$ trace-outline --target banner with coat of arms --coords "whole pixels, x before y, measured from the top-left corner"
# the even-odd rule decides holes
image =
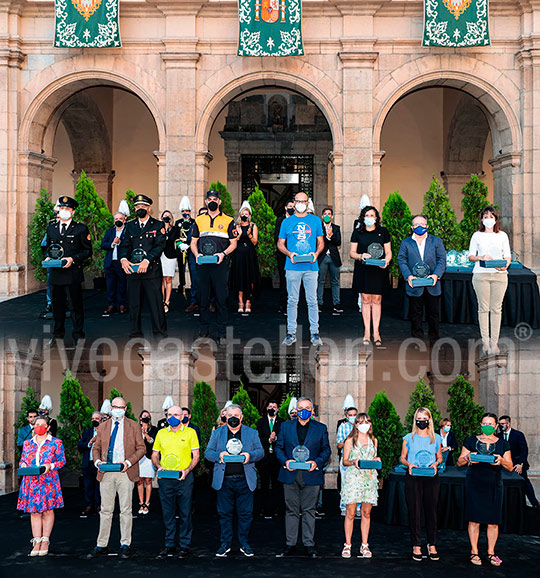
[[[281,56],[304,55],[301,30],[301,0],[238,0],[240,26],[238,52],[238,56]]]
[[[55,47],[117,47],[121,46],[119,27],[119,0],[55,0]]]
[[[486,46],[490,44],[488,15],[488,0],[424,0],[424,35],[423,46],[456,47]]]

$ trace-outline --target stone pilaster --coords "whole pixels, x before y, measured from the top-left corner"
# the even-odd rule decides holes
[[[105,172],[97,172],[85,171],[85,174],[93,181],[97,193],[105,202],[111,211],[115,211],[117,207],[112,207],[112,192],[113,180],[115,176],[115,171]],[[80,177],[80,171],[72,170],[72,176],[74,184],[74,193],[76,190],[77,184]]]

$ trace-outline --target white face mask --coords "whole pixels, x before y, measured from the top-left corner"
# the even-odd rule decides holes
[[[359,432],[363,434],[366,434],[370,430],[371,424],[367,423],[361,423],[356,426]]]
[[[296,203],[295,208],[296,206],[296,211],[299,213],[304,213],[307,209],[307,205],[304,203]]]
[[[64,221],[66,221],[70,219],[72,215],[71,211],[70,211],[67,209],[60,209],[58,213],[59,218]]]
[[[111,414],[113,418],[119,419],[125,416],[125,409],[112,409]]]
[[[484,218],[482,222],[484,226],[486,229],[490,229],[494,227],[496,223],[496,219],[494,218]]]
[[[373,226],[376,222],[376,218],[374,217],[365,217],[364,220],[364,224],[369,227]]]

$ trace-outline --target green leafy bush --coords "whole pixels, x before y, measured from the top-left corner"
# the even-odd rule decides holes
[[[468,249],[471,238],[474,232],[478,230],[480,211],[490,204],[487,197],[488,193],[488,187],[478,176],[473,174],[470,180],[462,189],[463,197],[461,203],[461,207],[463,211],[463,218],[460,223],[460,227],[462,238],[462,244],[461,249]]]
[[[220,192],[221,204],[221,209],[223,213],[231,217],[235,218],[235,213],[234,209],[232,205],[231,196],[227,188],[224,184],[219,181],[217,181],[210,184],[209,190],[214,190]]]
[[[248,201],[252,209],[252,221],[258,226],[258,242],[256,247],[260,272],[261,276],[271,278],[277,269],[276,252],[276,248],[274,240],[274,234],[276,217],[272,209],[266,202],[263,192],[256,186],[253,193],[249,196]]]
[[[215,394],[210,385],[203,381],[195,382],[193,393],[192,412],[192,422],[200,428],[201,439],[200,440],[200,455],[201,457],[200,464],[197,468],[196,472],[202,474],[205,470],[204,456],[208,442],[211,436],[213,428],[215,427],[219,414],[219,410],[217,406]]]
[[[412,215],[409,207],[397,190],[390,194],[382,209],[382,223],[388,230],[391,238],[392,260],[389,267],[390,273],[393,277],[399,277],[401,273],[397,262],[397,258],[401,243],[410,233]]]
[[[435,429],[438,429],[442,417],[438,409],[435,399],[434,393],[432,389],[423,377],[420,377],[415,388],[411,394],[409,400],[409,408],[405,420],[405,427],[408,432],[412,430],[414,415],[416,411],[419,407],[424,407],[430,410],[432,416]]]
[[[232,403],[241,406],[243,413],[243,419],[242,424],[252,428],[256,428],[258,419],[261,417],[256,407],[252,403],[247,392],[242,385],[241,386],[232,399]]]
[[[29,226],[29,236],[30,262],[34,269],[34,275],[37,280],[42,282],[46,281],[46,273],[41,264],[43,257],[43,253],[41,244],[45,235],[48,224],[54,217],[54,205],[51,200],[49,195],[45,189],[41,189],[40,194],[36,202],[35,210],[32,216]]]
[[[136,195],[136,194],[133,190],[129,189],[128,188],[125,195],[125,199],[128,205],[130,213],[127,219],[130,220],[134,218],[135,218],[134,199]]]
[[[427,217],[429,226],[429,233],[436,236],[440,237],[443,242],[446,251],[453,250],[459,250],[461,247],[461,231],[458,225],[455,212],[452,208],[450,202],[449,197],[441,182],[433,176],[433,179],[429,188],[424,197],[424,201],[423,214]]]
[[[290,420],[290,416],[288,412],[289,405],[292,397],[294,397],[293,393],[288,393],[285,398],[281,404],[279,409],[278,414],[281,419],[285,421]]]
[[[113,399],[117,397],[123,398],[126,402],[126,410],[125,417],[134,421],[137,421],[137,419],[133,413],[132,408],[131,402],[127,401],[119,390],[115,388],[110,390],[109,400],[112,404]]]

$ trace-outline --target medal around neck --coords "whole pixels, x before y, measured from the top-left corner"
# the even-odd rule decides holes
[[[470,453],[470,459],[472,462],[493,463],[497,460],[494,455],[492,455],[495,451],[495,444],[488,444],[477,439],[476,445],[476,449],[478,453]]]
[[[308,471],[311,469],[311,465],[307,462],[310,456],[310,451],[306,446],[302,445],[298,445],[293,449],[292,453],[293,461],[289,463],[289,468],[295,470],[304,470]]]
[[[384,249],[382,244],[376,242],[370,244],[367,249],[368,254],[372,257],[365,259],[365,265],[384,267],[386,262],[382,257],[384,254]]]
[[[217,246],[216,242],[212,239],[208,238],[202,238],[199,244],[200,254],[197,258],[197,264],[217,264],[219,260],[217,254]]]
[[[240,455],[243,449],[243,445],[240,439],[236,438],[231,438],[226,445],[226,449],[229,455],[225,455],[222,460],[226,463],[244,463],[246,456]]]
[[[63,267],[66,263],[66,259],[63,259],[64,253],[64,248],[59,244],[54,243],[50,245],[47,250],[46,254],[49,259],[42,261],[42,267],[47,268],[59,268]]]
[[[412,287],[420,287],[433,286],[435,281],[427,276],[431,273],[429,265],[425,261],[421,261],[416,263],[413,267],[412,272],[414,277],[416,277],[412,279]]]
[[[134,273],[138,273],[139,266],[143,260],[147,258],[147,253],[141,248],[135,248],[132,252],[130,260],[132,264],[131,266]]]
[[[311,251],[311,247],[308,241],[304,240],[297,241],[296,250],[296,255],[293,256],[292,262],[293,264],[302,263],[309,263],[313,262],[313,254]]]
[[[17,469],[17,475],[20,476],[28,476],[30,475],[35,476],[43,474],[45,471],[45,466],[28,466],[26,467],[22,467]]]
[[[412,469],[412,475],[415,476],[427,477],[431,477],[435,476],[435,469],[431,466],[433,462],[433,455],[428,451],[424,450],[416,453],[415,463],[416,467]]]

